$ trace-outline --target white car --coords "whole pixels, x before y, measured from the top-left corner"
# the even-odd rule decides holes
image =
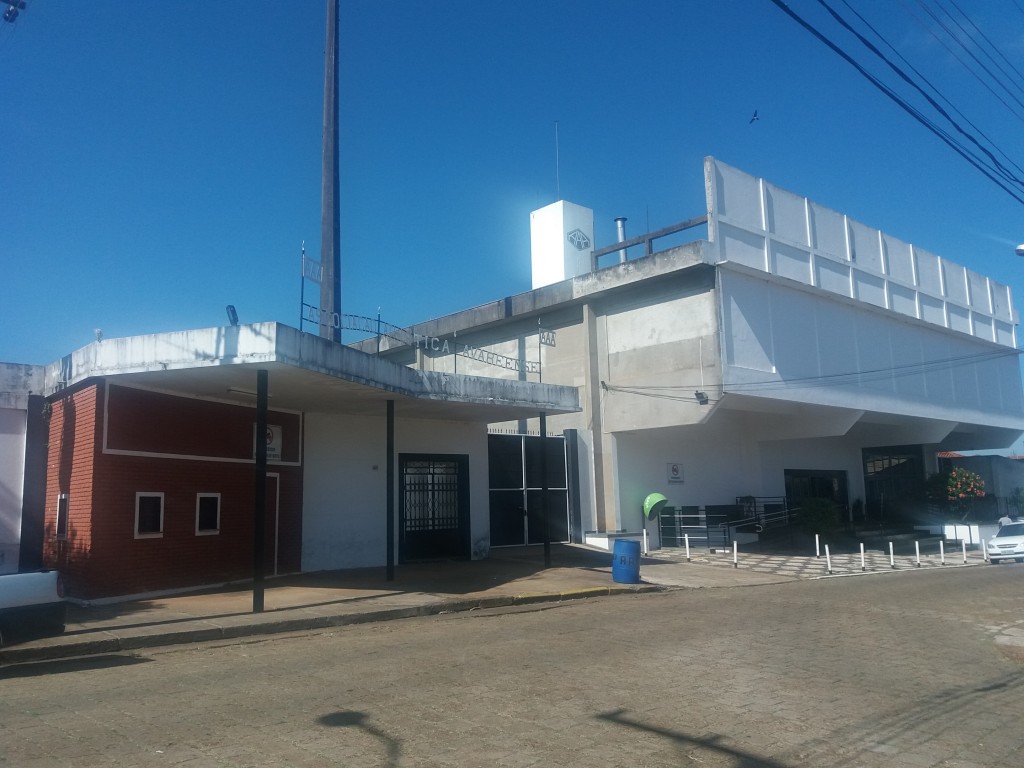
[[[4,644],[5,639],[36,636],[40,634],[63,632],[66,619],[63,580],[56,570],[0,575],[0,645]]]
[[[1019,562],[1024,562],[1024,522],[1016,522],[1003,525],[996,534],[987,541],[986,546],[987,557],[992,564],[998,564],[1006,560],[1015,560]]]

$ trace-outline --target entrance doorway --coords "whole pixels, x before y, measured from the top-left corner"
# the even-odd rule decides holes
[[[455,558],[466,558],[470,557],[469,462],[467,455],[400,454],[399,462],[399,561],[404,562],[416,560]]]
[[[921,445],[905,445],[862,449],[864,468],[865,496],[865,510],[869,519],[882,522],[909,505],[918,504],[925,498],[925,476],[923,450]]]
[[[786,498],[790,506],[799,506],[804,499],[813,498],[820,498],[827,499],[845,508],[849,504],[847,474],[846,470],[806,470],[784,469]]]

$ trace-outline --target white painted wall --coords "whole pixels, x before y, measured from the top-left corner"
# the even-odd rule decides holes
[[[648,493],[659,492],[667,496],[669,506],[702,506],[710,504],[732,504],[738,496],[785,496],[784,469],[846,470],[850,499],[863,498],[863,472],[860,442],[853,437],[826,437],[786,440],[771,440],[773,431],[764,424],[767,415],[720,411],[706,424],[618,435],[619,500],[624,528],[631,531],[642,530],[642,502]],[[682,464],[683,483],[669,483],[668,464]]]
[[[710,238],[718,262],[730,262],[820,289],[859,302],[1012,348],[1016,347],[1016,316],[1009,287],[827,208],[711,158],[705,158],[705,175]]]
[[[1016,350],[852,302],[837,301],[830,295],[723,268],[720,274],[723,332],[725,392],[944,420],[1024,428],[1024,396]]]
[[[577,491],[581,513],[581,523],[583,531],[597,530],[597,513],[595,489],[594,435],[590,430],[578,429],[578,486]]]
[[[342,416],[308,413],[305,422],[302,571],[380,566],[386,564],[386,420],[383,416]],[[395,420],[395,453],[469,454],[471,536],[474,557],[486,556],[489,546],[489,510],[486,425],[444,421]],[[396,483],[396,517],[399,502]]]
[[[386,422],[384,417],[352,417],[306,413],[304,434],[302,571],[310,571],[377,566],[386,562]]]
[[[27,432],[27,411],[19,409],[0,408],[0,464],[0,573],[14,573],[18,570],[23,498],[26,438]]]

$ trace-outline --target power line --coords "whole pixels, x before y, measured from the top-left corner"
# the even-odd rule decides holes
[[[937,136],[952,149],[993,182],[1020,203],[1024,205],[1024,198],[1004,183],[974,155],[924,116],[921,112],[908,103],[891,88],[870,73],[851,56],[795,12],[783,0],[770,0],[772,3],[851,65],[864,77],[900,107]]]
[[[990,84],[971,68],[958,51],[951,47],[947,41],[936,34],[933,28],[910,8],[907,0],[899,0],[904,12],[941,45],[950,55],[954,57],[969,74],[975,79],[1015,117],[1024,123],[1024,116],[1008,103],[1002,95],[996,92]]]
[[[845,29],[855,36],[860,42],[879,58],[901,79],[921,94],[932,107],[944,118],[948,121],[957,132],[975,146],[993,163],[993,170],[1009,182],[1018,186],[1024,188],[1024,181],[1014,175],[1000,163],[998,159],[973,136],[961,127],[942,106],[938,103],[908,75],[885,56],[879,49],[856,30],[824,0],[816,1]]]
[[[1023,174],[1024,168],[998,147],[992,139],[978,126],[972,121],[921,72],[877,29],[846,0],[842,0],[845,6],[911,71],[940,99],[968,125],[979,135],[987,141],[1006,161]]]
[[[964,45],[962,40],[955,34],[948,27],[922,0],[916,1],[925,11],[967,54],[990,78],[1006,92],[1008,96],[1020,106],[1024,108],[1024,102],[1009,90],[974,53],[971,49]],[[938,5],[956,25],[956,21],[942,6]],[[968,68],[980,81],[981,77]],[[960,60],[966,68],[967,64]]]
[[[732,393],[754,392],[766,390],[811,387],[844,386],[853,383],[867,383],[930,373],[985,363],[1020,355],[1020,350],[1005,348],[941,359],[830,374],[789,378],[784,380],[772,379],[728,384],[727,390]],[[695,398],[691,395],[675,394],[705,388],[704,384],[693,383],[668,385],[638,385],[624,386],[605,384],[606,390],[662,399],[689,401]]]
[[[1024,93],[1024,89],[1021,85],[1020,80],[1022,76],[1020,72],[991,41],[987,36],[957,4],[954,0],[950,0],[950,4],[963,18],[974,32],[964,27],[947,9],[942,8],[958,27],[974,44],[1013,84],[1020,92]],[[993,53],[994,51],[1012,71],[1011,73],[996,57]],[[943,7],[936,2],[939,8]]]

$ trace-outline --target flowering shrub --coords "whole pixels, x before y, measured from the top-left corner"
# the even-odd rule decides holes
[[[951,509],[965,512],[969,510],[973,499],[985,496],[985,482],[978,474],[962,468],[954,468],[950,473],[946,485],[947,495]]]

